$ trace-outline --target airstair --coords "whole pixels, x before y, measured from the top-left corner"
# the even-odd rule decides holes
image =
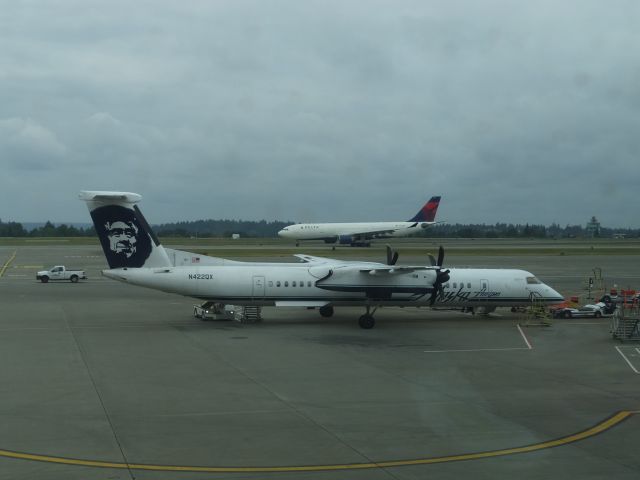
[[[640,341],[640,307],[638,302],[638,298],[635,291],[628,291],[622,290],[622,302],[619,304],[614,312],[611,325],[611,331],[612,337],[621,341]]]
[[[234,313],[234,320],[240,323],[246,324],[253,323],[257,323],[262,321],[261,311],[262,307],[258,306],[245,306],[241,307],[237,307]]]
[[[551,316],[545,304],[538,295],[530,295],[531,304],[525,309],[522,326],[551,326]]]

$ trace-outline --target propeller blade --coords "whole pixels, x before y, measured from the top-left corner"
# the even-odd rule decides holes
[[[388,245],[386,245],[386,249],[387,265],[395,265],[397,261],[399,256],[398,252],[393,251],[391,247]]]
[[[427,254],[431,264],[431,266],[436,266],[436,260],[434,256],[430,254]]]
[[[429,301],[429,305],[432,306],[433,306],[437,297],[438,293],[438,290],[435,286],[434,289],[431,294]]]
[[[433,290],[429,300],[430,306],[433,306],[438,296],[444,296],[444,290],[443,285],[450,280],[450,269],[442,270],[438,269],[436,273],[436,277],[433,286]]]
[[[441,267],[443,263],[444,257],[444,250],[442,246],[440,246],[439,249],[437,264],[438,267]]]

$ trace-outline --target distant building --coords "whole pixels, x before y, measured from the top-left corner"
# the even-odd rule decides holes
[[[592,237],[596,237],[600,235],[600,222],[598,222],[595,216],[592,216],[590,221],[587,223],[586,228],[587,234]]]

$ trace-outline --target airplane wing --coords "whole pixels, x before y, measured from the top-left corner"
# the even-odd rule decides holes
[[[372,239],[376,239],[388,238],[394,234],[399,228],[385,228],[387,229],[369,230],[354,230],[348,234],[355,239],[363,239],[367,240]],[[416,222],[412,224],[405,227],[407,230],[414,228],[418,231],[420,226],[424,228],[424,227],[432,225],[437,222]]]
[[[325,263],[339,264],[344,263],[343,261],[324,257],[321,257],[304,254],[294,254],[294,256],[300,259],[304,263],[316,263],[327,264]]]
[[[349,260],[342,260],[325,257],[314,256],[305,254],[294,254],[293,256],[300,259],[303,263],[316,264],[320,264],[324,265],[328,264],[335,265],[351,265],[355,266],[360,265],[373,266],[384,265],[376,262],[372,262]]]
[[[371,239],[374,238],[384,238],[389,235],[393,234],[397,229],[382,229],[380,230],[369,230],[355,231],[349,234],[355,238]]]
[[[381,265],[379,266],[369,266],[365,268],[360,268],[359,271],[361,273],[367,273],[370,275],[386,275],[403,274],[410,273],[414,271],[430,270],[434,270],[436,268],[429,266],[413,266]]]

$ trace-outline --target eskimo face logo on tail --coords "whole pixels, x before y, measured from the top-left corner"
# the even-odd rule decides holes
[[[133,210],[115,205],[96,208],[91,212],[91,216],[110,268],[132,267],[137,268],[143,266],[150,255],[152,250],[151,241]]]
[[[117,254],[124,254],[126,258],[130,258],[137,252],[137,235],[139,230],[133,222],[126,222],[118,221],[113,223],[107,222],[105,226],[109,240],[110,250]]]

